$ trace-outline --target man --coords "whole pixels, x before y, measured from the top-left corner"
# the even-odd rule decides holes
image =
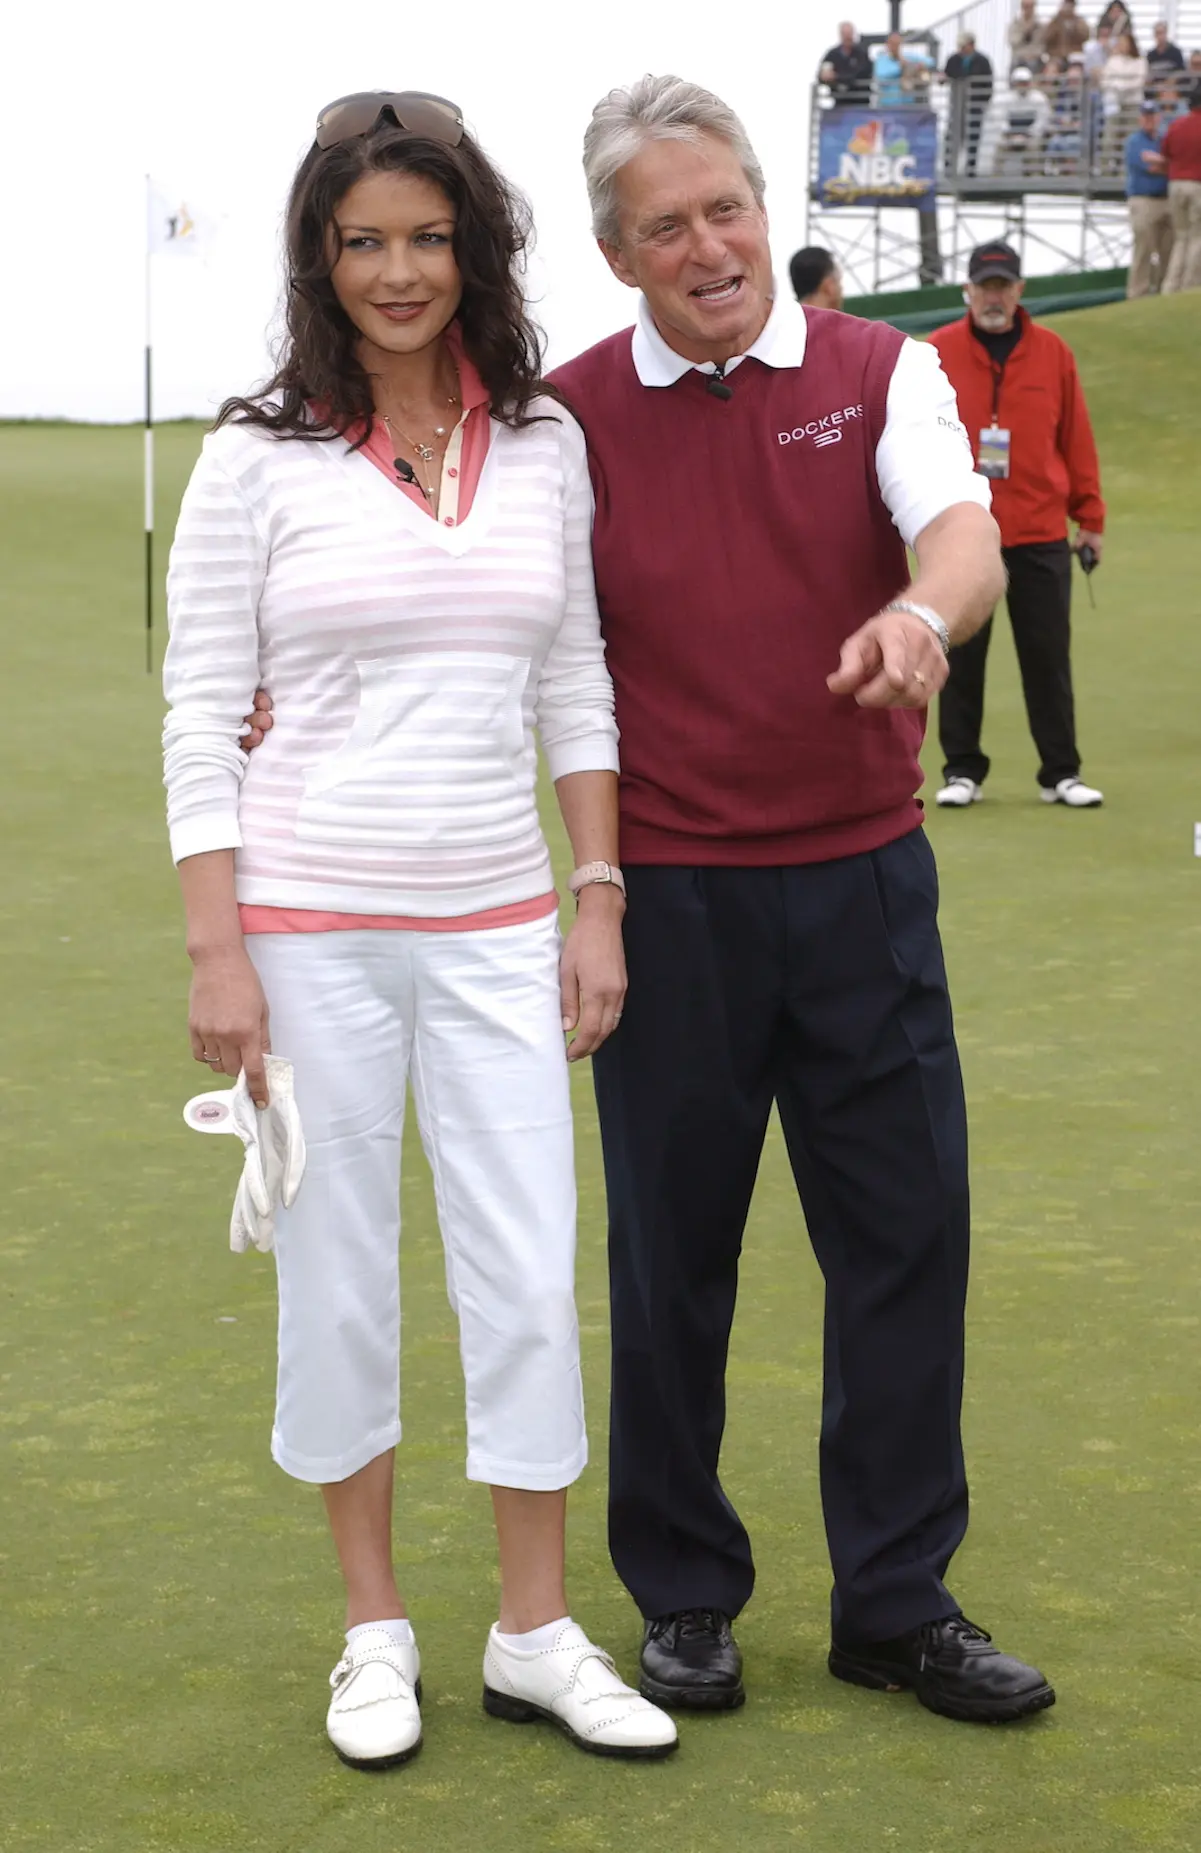
[[[1145,98],[1140,111],[1139,126],[1127,139],[1125,150],[1127,200],[1133,238],[1132,256],[1128,274],[1127,297],[1131,299],[1163,290],[1173,243],[1171,212],[1168,196],[1168,184],[1160,151],[1160,113],[1154,98]]]
[[[1019,306],[1024,287],[1018,254],[1003,241],[976,248],[968,262],[967,317],[932,335],[977,453],[978,469],[991,480],[1008,580],[1008,603],[1030,728],[1041,758],[1037,777],[1043,801],[1088,809],[1101,805],[1103,793],[1081,781],[1070,664],[1070,608],[1073,549],[1100,558],[1105,511],[1101,497],[1096,449],[1071,350],[1059,336],[1036,322]],[[965,807],[980,800],[990,762],[981,749],[985,671],[992,619],[952,652],[950,675],[940,699],[940,739],[945,762],[939,806]],[[1069,517],[1079,524],[1071,549],[1066,538]]]
[[[585,426],[596,497],[593,559],[622,736],[622,832],[629,990],[622,1024],[594,1069],[609,1201],[613,1344],[610,1539],[615,1564],[645,1617],[641,1688],[667,1705],[723,1710],[743,1701],[741,1657],[729,1627],[754,1587],[750,1541],[719,1480],[725,1370],[742,1232],[774,1100],[828,1293],[821,1487],[835,1575],[830,1672],[881,1691],[910,1686],[926,1706],[954,1717],[1006,1720],[1053,1703],[1051,1686],[965,1621],[943,1578],[966,1525],[966,1485],[959,1432],[967,1226],[965,1116],[937,929],[934,871],[915,799],[923,711],[947,672],[941,631],[965,641],[1003,587],[996,529],[935,353],[884,325],[792,305],[773,284],[761,170],[737,117],[711,93],[675,78],[648,78],[598,104],[584,144],[594,231],[614,275],[640,294],[636,326],[599,344],[552,376]],[[915,544],[918,574],[909,584],[904,542]]]
[[[946,160],[948,171],[955,172],[958,153],[961,148],[966,150],[966,170],[969,175],[975,174],[978,150],[985,113],[993,93],[993,73],[990,59],[978,50],[975,35],[966,31],[960,35],[957,52],[948,59],[943,75],[951,84],[951,126],[947,137]]]
[[[1042,147],[1051,117],[1051,106],[1045,95],[1034,86],[1031,70],[1019,66],[1012,71],[1009,90],[995,101],[986,119],[982,136],[981,165],[984,173],[999,176],[1028,177],[1040,171]]]
[[[835,102],[842,105],[865,105],[869,102],[872,70],[871,58],[851,22],[843,22],[839,28],[839,42],[826,53],[819,68],[819,81],[830,88]]]
[[[1071,55],[1081,53],[1090,36],[1087,23],[1077,15],[1076,0],[1062,0],[1062,4],[1047,26],[1044,36],[1044,53],[1046,57],[1067,60]]]
[[[1171,78],[1174,74],[1185,70],[1186,66],[1183,51],[1168,39],[1168,26],[1166,21],[1160,21],[1154,26],[1153,43],[1146,55],[1148,70],[1151,82],[1157,85],[1165,78]]]
[[[1190,95],[1188,112],[1170,123],[1164,134],[1160,152],[1168,182],[1168,194],[1174,242],[1167,276],[1163,286],[1165,293],[1201,288],[1201,81],[1197,81]]]
[[[894,31],[888,35],[874,62],[874,105],[883,108],[907,107],[924,99],[934,62],[929,53],[920,47],[903,41],[900,33]]]
[[[795,253],[790,261],[790,278],[796,300],[804,306],[840,311],[843,306],[843,290],[841,269],[832,253],[823,247],[806,247]]]
[[[1018,68],[1036,69],[1040,64],[1044,54],[1045,29],[1036,17],[1035,0],[1020,0],[1019,10],[1008,28],[1008,39],[1010,54],[1011,81]]]

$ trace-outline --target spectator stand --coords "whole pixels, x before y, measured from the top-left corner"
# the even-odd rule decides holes
[[[1089,31],[1088,61],[1014,78],[1009,29],[1018,11],[1018,0],[976,0],[903,36],[921,60],[900,85],[893,76],[873,81],[870,105],[876,122],[860,123],[853,147],[927,147],[922,137],[905,135],[906,122],[934,121],[937,145],[931,189],[918,206],[887,202],[847,185],[840,200],[833,195],[831,143],[852,143],[836,133],[835,98],[820,82],[813,90],[810,124],[808,211],[804,243],[827,246],[839,260],[849,296],[960,280],[971,248],[1001,237],[1018,247],[1028,273],[1104,272],[1129,262],[1130,236],[1125,200],[1124,140],[1136,121],[1141,82],[1105,69],[1094,32],[1103,11],[1101,0],[1077,0],[1076,14]],[[1141,54],[1152,48],[1154,23],[1166,19],[1170,38],[1187,53],[1201,47],[1201,0],[1128,0],[1127,11]],[[943,75],[966,34],[992,70],[960,78]],[[874,64],[884,51],[885,34],[862,35]],[[1037,0],[1036,16],[1046,26],[1058,9],[1059,0]]]

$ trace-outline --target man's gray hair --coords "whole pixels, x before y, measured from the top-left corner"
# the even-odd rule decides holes
[[[620,240],[615,176],[649,141],[675,139],[696,145],[706,133],[727,142],[738,158],[757,203],[763,205],[765,189],[764,175],[739,117],[711,91],[672,75],[646,75],[632,86],[613,89],[596,105],[584,139],[584,167],[595,237],[614,244]]]

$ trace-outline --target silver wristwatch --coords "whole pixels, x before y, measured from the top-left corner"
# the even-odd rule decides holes
[[[893,600],[884,609],[905,612],[916,617],[932,631],[938,639],[945,655],[949,657],[951,648],[951,637],[946,623],[930,607],[906,600]]]

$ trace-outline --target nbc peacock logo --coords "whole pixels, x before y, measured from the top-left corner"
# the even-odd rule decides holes
[[[824,181],[827,197],[846,204],[868,195],[902,202],[922,196],[929,191],[929,181],[919,177],[909,137],[901,123],[887,117],[869,117],[855,126],[839,158],[838,173]]]

